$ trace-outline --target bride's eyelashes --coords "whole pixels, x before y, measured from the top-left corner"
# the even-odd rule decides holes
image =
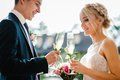
[[[87,18],[83,20],[85,21],[83,22],[88,22],[90,20]]]

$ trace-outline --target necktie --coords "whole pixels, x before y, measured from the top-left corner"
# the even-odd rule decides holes
[[[29,35],[29,31],[27,23],[24,23],[24,25]]]
[[[28,27],[27,23],[24,23],[24,25],[26,29],[27,33],[26,31],[27,40],[29,44],[31,51],[34,57],[33,47],[32,43],[30,39],[30,36]]]

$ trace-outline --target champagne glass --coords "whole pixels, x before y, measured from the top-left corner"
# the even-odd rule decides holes
[[[55,43],[53,45],[54,50],[62,51],[61,50],[64,39],[64,33],[58,33],[56,36]],[[54,64],[54,68],[58,67],[58,65],[64,62],[62,57],[59,53],[59,60]]]
[[[54,42],[53,46],[55,50],[59,50],[60,51],[61,50],[64,39],[64,33],[59,33],[56,35],[55,44]]]
[[[67,52],[69,57],[67,58],[70,59],[75,58],[75,56],[73,56],[75,46],[74,43],[74,35],[72,31],[71,31],[67,33]],[[72,69],[70,75],[75,73],[74,72],[74,71]]]
[[[69,56],[70,60],[71,59],[74,52],[75,45],[74,44],[74,33],[73,35],[72,31],[71,31],[67,33],[67,52]]]

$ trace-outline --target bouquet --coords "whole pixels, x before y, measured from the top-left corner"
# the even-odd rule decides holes
[[[62,64],[61,64],[57,67],[58,68],[53,71],[56,75],[60,76],[63,80],[73,80],[77,75],[77,73],[75,73],[71,70],[69,65],[64,63]]]

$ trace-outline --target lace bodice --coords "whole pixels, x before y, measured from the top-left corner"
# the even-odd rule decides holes
[[[106,60],[103,56],[99,54],[100,47],[102,47],[102,44],[104,40],[103,41],[93,44],[88,48],[87,53],[88,54],[86,54],[82,57],[80,62],[85,66],[92,69],[99,71],[108,72],[108,65]],[[96,80],[86,75],[84,75],[83,80]]]

